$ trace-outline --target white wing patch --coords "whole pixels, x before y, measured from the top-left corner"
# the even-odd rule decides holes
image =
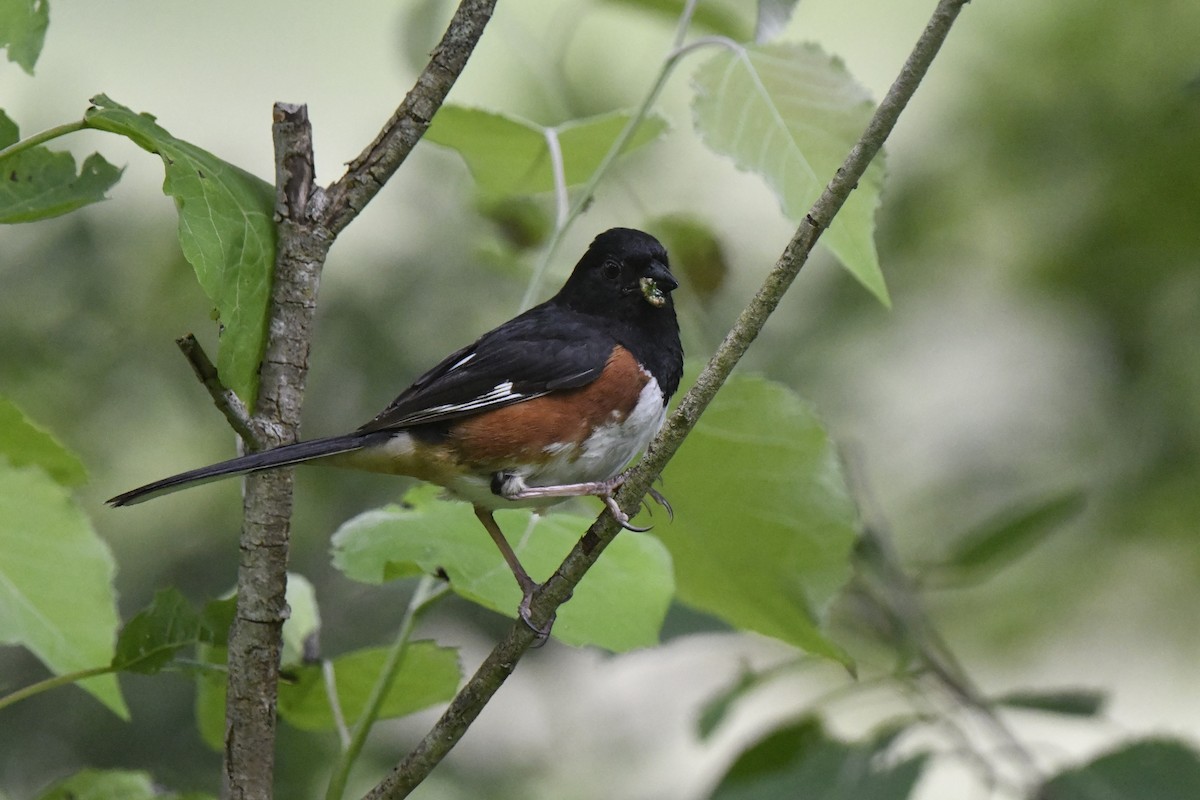
[[[476,352],[471,352],[452,365],[446,372],[450,372],[458,369],[468,363],[476,357]]]
[[[496,385],[493,389],[470,400],[459,403],[451,403],[427,407],[421,411],[406,418],[404,424],[415,424],[427,419],[453,414],[475,411],[496,405],[506,405],[519,400],[530,399],[546,393],[525,394],[513,391],[513,383],[509,380]]]

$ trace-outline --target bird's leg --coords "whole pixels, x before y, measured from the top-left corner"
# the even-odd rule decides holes
[[[639,527],[631,524],[629,518],[616,502],[613,496],[626,479],[623,473],[604,481],[600,481],[535,487],[526,485],[519,476],[505,476],[493,485],[497,487],[497,493],[509,500],[518,500],[559,497],[594,496],[601,498],[619,524],[625,529],[636,532],[647,532],[651,527]]]
[[[545,642],[549,635],[555,619],[553,616],[544,626],[538,627],[531,620],[531,604],[534,592],[542,586],[531,578],[521,564],[495,520],[492,511],[475,505],[474,512],[495,543],[513,574],[522,592],[523,597],[518,608],[519,617],[538,637],[540,644]]]

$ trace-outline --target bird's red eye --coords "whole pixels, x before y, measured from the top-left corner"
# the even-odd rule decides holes
[[[616,279],[620,274],[620,265],[613,261],[606,261],[602,267],[602,274],[605,279],[612,280]]]

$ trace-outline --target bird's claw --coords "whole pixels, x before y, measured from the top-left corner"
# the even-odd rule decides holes
[[[538,584],[534,584],[533,586],[523,590],[523,598],[518,607],[518,615],[521,620],[535,635],[535,640],[530,647],[539,648],[545,644],[549,637],[556,618],[556,614],[552,615],[548,621],[539,626],[533,622],[531,607],[534,592],[542,587]]]
[[[610,512],[622,528],[634,532],[643,533],[651,530],[652,526],[644,527],[635,526],[629,521],[629,517],[619,506],[611,495],[604,496],[604,501]]]

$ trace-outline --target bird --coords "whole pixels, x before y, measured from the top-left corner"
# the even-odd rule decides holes
[[[526,572],[492,515],[495,509],[521,507],[541,509],[574,496],[597,496],[623,527],[638,531],[612,497],[625,478],[624,468],[644,451],[665,422],[667,405],[683,377],[683,351],[672,293],[680,285],[670,270],[666,248],[650,234],[631,228],[612,228],[596,236],[557,293],[449,355],[418,378],[375,417],[351,433],[309,440],[248,454],[155,481],[108,499],[110,506],[127,506],[211,480],[311,462],[411,477],[441,486],[449,496],[469,503],[510,568],[523,595],[517,615],[544,640],[553,621],[539,629],[531,620],[531,602],[540,585]],[[659,493],[650,494],[671,510]]]

